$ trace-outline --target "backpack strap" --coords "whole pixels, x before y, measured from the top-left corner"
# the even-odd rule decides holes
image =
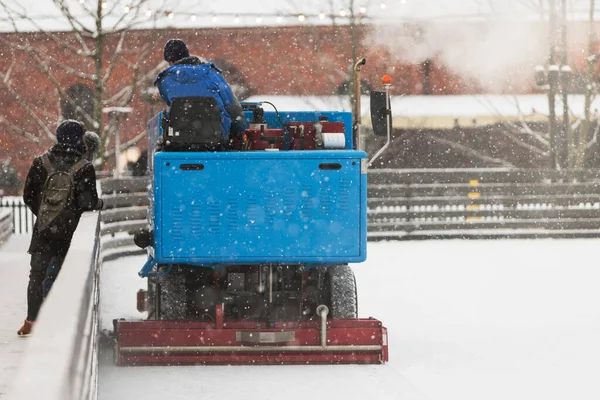
[[[48,153],[44,153],[41,158],[42,164],[46,170],[49,176],[52,172],[56,171],[55,170],[55,168],[52,164],[49,157]]]
[[[70,173],[74,173],[76,172],[85,166],[88,162],[85,158],[82,158],[70,167],[69,166],[68,172]]]

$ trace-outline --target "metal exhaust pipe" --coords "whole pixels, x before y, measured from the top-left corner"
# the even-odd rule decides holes
[[[361,123],[361,88],[360,71],[362,67],[366,64],[366,60],[367,59],[363,58],[356,62],[353,68],[354,74],[354,114],[353,137],[353,149],[363,150],[363,146],[360,140],[360,135],[359,131]]]
[[[321,346],[323,347],[327,347],[327,316],[329,312],[328,306],[324,305],[319,305],[316,310],[321,319]]]

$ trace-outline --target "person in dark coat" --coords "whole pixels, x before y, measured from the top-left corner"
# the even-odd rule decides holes
[[[230,86],[221,74],[221,70],[212,63],[208,63],[195,56],[191,56],[185,42],[179,39],[170,39],[164,47],[164,59],[169,63],[170,67],[161,72],[155,80],[154,85],[158,87],[159,93],[165,102],[170,106],[173,99],[179,97],[190,97],[195,96],[214,97],[221,111],[222,120],[221,125],[223,132],[227,137],[242,134],[246,127],[246,123],[241,105],[233,93]]]
[[[33,228],[32,237],[28,251],[31,255],[31,267],[27,295],[28,307],[26,320],[17,333],[21,336],[30,334],[43,300],[49,292],[60,270],[71,243],[71,240],[83,212],[102,208],[103,203],[98,197],[96,186],[96,177],[94,168],[89,161],[82,161],[86,150],[84,142],[84,128],[78,121],[66,120],[58,125],[56,132],[57,143],[46,152],[52,168],[62,171],[66,171],[79,162],[81,166],[73,174],[74,191],[73,192],[74,204],[69,204],[73,212],[73,218],[69,220],[68,228],[49,237],[48,233],[40,231],[38,218]],[[30,168],[26,179],[23,198],[25,203],[37,217],[42,201],[46,180],[49,174],[44,164],[42,156],[35,158]]]

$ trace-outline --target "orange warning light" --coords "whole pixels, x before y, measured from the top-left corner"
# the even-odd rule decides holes
[[[391,85],[391,77],[388,75],[384,75],[382,78],[382,84],[385,85]]]

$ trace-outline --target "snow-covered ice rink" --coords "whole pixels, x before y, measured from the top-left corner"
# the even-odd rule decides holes
[[[600,398],[600,306],[600,266],[596,261],[600,241],[591,239],[571,240],[549,240],[506,240],[474,241],[464,240],[369,243],[367,262],[353,266],[357,278],[360,317],[375,316],[389,328],[390,363],[379,366],[249,366],[138,367],[116,368],[108,355],[102,359],[99,400],[126,398],[162,399],[315,399],[394,399],[467,400],[596,399]],[[135,318],[141,316],[135,309],[135,292],[145,284],[136,276],[144,261],[143,255],[105,264],[102,275],[102,327],[110,329],[112,318]]]
[[[378,366],[275,366],[114,367],[108,350],[101,359],[99,400],[130,398],[157,399],[335,399],[524,400],[600,399],[600,387],[597,383],[600,369],[600,267],[596,261],[600,241],[591,239],[571,240],[545,240],[437,241],[369,243],[368,262],[354,266],[358,284],[360,316],[373,316],[382,320],[389,329],[390,363]],[[28,238],[16,236],[0,248],[0,400],[7,392],[27,340],[16,337],[16,331],[25,313],[25,294],[29,267]],[[137,318],[141,316],[135,309],[135,292],[145,284],[137,275],[145,257],[139,256],[106,263],[101,276],[102,328],[111,328],[113,317]]]

